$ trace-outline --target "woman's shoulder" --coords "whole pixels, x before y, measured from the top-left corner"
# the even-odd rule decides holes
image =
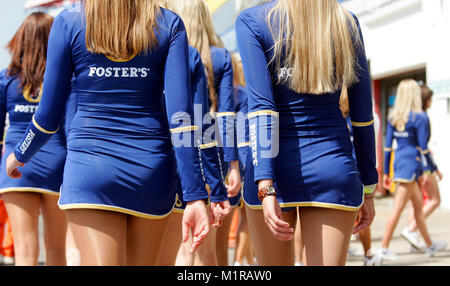
[[[177,28],[182,25],[184,30],[184,24],[180,16],[176,13],[168,9],[166,9],[162,7],[160,7],[160,9],[158,17],[159,18],[158,22],[159,28],[167,29],[171,30],[175,29],[179,29]]]
[[[8,73],[8,69],[6,68],[0,71],[0,88],[2,89],[10,82],[16,79],[18,77],[12,76],[11,77]]]
[[[417,112],[412,111],[410,114],[410,119],[415,123],[419,123],[428,122],[428,116],[425,111]]]
[[[241,25],[245,25],[251,30],[255,32],[268,25],[266,20],[270,12],[274,6],[276,1],[269,1],[269,2],[252,7],[246,9],[241,12],[238,16],[236,20],[236,24],[237,26]]]

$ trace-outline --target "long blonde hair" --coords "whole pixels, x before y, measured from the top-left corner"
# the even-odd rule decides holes
[[[242,62],[240,58],[240,55],[234,52],[231,56],[232,60],[233,78],[233,82],[234,86],[240,86],[245,87],[246,85],[245,79]]]
[[[205,0],[168,0],[172,3],[171,7],[175,7],[176,11],[181,17],[186,27],[186,31],[188,36],[189,44],[198,50],[201,56],[202,62],[205,67],[207,76],[209,91],[209,95],[211,103],[211,111],[216,111],[218,104],[217,94],[215,88],[215,82],[213,69],[213,65],[211,57],[211,46],[221,47],[221,44],[215,32],[212,19],[208,7],[204,1]]]
[[[269,13],[267,19],[275,44],[273,48],[274,55],[270,62],[275,62],[277,72],[282,68],[292,68],[292,76],[280,78],[278,83],[284,83],[298,93],[322,94],[338,91],[344,84],[349,87],[358,80],[356,54],[354,43],[362,47],[356,22],[352,15],[340,6],[337,0],[279,0]]]
[[[158,1],[154,0],[85,0],[86,34],[86,45],[89,52],[98,54],[102,54],[120,59],[127,59],[152,49],[157,45],[157,39],[155,33],[155,29],[157,26],[157,17],[160,12]]]
[[[401,81],[397,89],[397,93],[395,102],[393,110],[389,118],[392,125],[396,127],[396,129],[400,131],[404,130],[405,126],[408,121],[411,112],[415,112],[418,113],[422,111],[421,91],[420,87],[416,81],[411,79],[408,79]]]
[[[339,101],[341,111],[344,118],[346,118],[348,117],[350,112],[348,95],[348,91],[346,86],[343,86],[342,89],[340,99],[340,103]]]

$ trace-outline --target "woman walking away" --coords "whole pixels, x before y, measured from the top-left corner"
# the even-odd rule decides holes
[[[44,224],[44,241],[46,257],[45,265],[66,265],[65,252],[66,214],[58,208],[57,202],[62,181],[66,153],[64,128],[54,131],[55,135],[48,142],[21,170],[21,176],[17,179],[9,178],[7,172],[7,158],[16,151],[15,146],[21,139],[38,108],[42,93],[42,85],[47,64],[47,43],[54,18],[41,12],[31,14],[27,17],[7,46],[12,56],[11,62],[8,68],[0,73],[0,132],[3,136],[6,115],[8,112],[10,125],[6,135],[4,155],[2,159],[0,178],[0,192],[4,200],[11,224],[14,239],[15,257],[15,264],[33,266],[38,264],[39,250],[39,216],[41,212]],[[19,151],[26,149],[27,144],[19,147]],[[29,135],[27,142],[33,137],[34,133]]]
[[[420,88],[416,81],[410,79],[401,81],[398,87],[396,100],[392,113],[389,117],[386,134],[384,175],[383,180],[386,186],[391,183],[388,175],[391,158],[393,140],[396,139],[398,147],[395,151],[394,170],[394,179],[396,186],[394,206],[387,223],[382,241],[382,247],[377,255],[379,262],[395,259],[395,254],[388,250],[389,245],[398,222],[407,202],[411,200],[414,211],[414,215],[417,226],[425,241],[427,254],[432,257],[436,252],[444,250],[446,245],[442,243],[433,243],[429,235],[425,221],[423,210],[422,194],[419,188],[418,181],[422,174],[422,166],[421,155],[423,155],[432,172],[436,171],[436,166],[432,159],[428,148],[429,128],[427,118],[421,108],[421,93]]]
[[[344,265],[352,233],[368,227],[372,222],[375,214],[373,192],[378,179],[376,167],[375,146],[370,79],[360,28],[356,17],[342,8],[336,0],[278,0],[245,10],[238,17],[236,27],[239,49],[242,59],[248,91],[248,101],[254,182],[258,184],[257,192],[244,192],[244,199],[248,207],[247,216],[258,265],[294,265],[294,230],[297,214],[295,207],[299,207],[302,243],[304,247],[304,261],[306,265]],[[352,145],[346,123],[339,108],[339,99],[343,85],[348,87],[351,120],[354,128],[354,140],[356,160],[352,156]],[[359,212],[362,216],[355,228],[355,221]]]
[[[184,200],[188,202],[183,219],[183,239],[187,240],[190,229],[193,234],[192,251],[196,250],[209,232],[209,221],[204,200],[208,197],[200,172],[197,148],[194,147],[194,132],[199,128],[193,125],[193,112],[190,89],[188,44],[183,22],[177,14],[159,7],[157,0],[86,0],[63,11],[55,19],[49,39],[49,54],[44,83],[44,94],[39,108],[22,139],[8,159],[7,173],[15,179],[21,175],[20,166],[27,163],[60,126],[68,96],[72,92],[77,96],[77,111],[71,125],[68,141],[68,152],[59,204],[66,212],[75,243],[80,252],[82,265],[156,265],[168,220],[176,202],[177,163],[180,171]],[[160,103],[165,93],[166,111]],[[70,81],[75,77],[72,91]]]
[[[423,211],[425,218],[429,217],[439,206],[441,201],[438,180],[442,180],[443,176],[436,165],[436,171],[431,172],[430,166],[422,155],[423,171],[424,172],[421,183],[421,188],[426,192],[426,198],[424,195],[424,200]],[[423,242],[417,229],[417,225],[412,207],[410,207],[408,218],[408,226],[402,230],[401,235],[412,245],[412,249],[422,251],[424,250]],[[422,105],[422,110],[427,120],[430,132],[429,131],[428,143],[431,136],[431,124],[427,112],[427,110],[431,107],[433,92],[426,84],[421,85]]]

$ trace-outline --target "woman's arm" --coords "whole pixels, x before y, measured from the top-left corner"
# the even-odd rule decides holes
[[[355,16],[361,41],[361,45],[355,44],[355,52],[359,69],[357,71],[359,76],[358,81],[348,88],[349,106],[351,123],[353,128],[353,133],[355,153],[361,180],[364,186],[366,186],[365,193],[373,193],[374,187],[378,182],[378,173],[376,169],[376,147],[374,125],[374,120],[372,104],[372,95],[371,82],[368,64],[365,53],[363,39],[359,24]]]
[[[262,180],[274,180],[274,161],[278,148],[278,134],[277,129],[278,115],[274,98],[271,76],[264,50],[260,41],[260,37],[256,24],[251,17],[245,14],[241,14],[238,18],[236,24],[236,30],[239,50],[241,55],[247,85],[248,97],[249,134],[255,175],[255,182]],[[265,140],[264,145],[261,140]]]

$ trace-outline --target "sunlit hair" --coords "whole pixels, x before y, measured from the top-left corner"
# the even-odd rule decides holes
[[[340,108],[344,118],[347,118],[349,115],[350,110],[349,107],[348,91],[345,85],[342,88],[340,99],[339,105],[340,103]]]
[[[216,112],[218,103],[217,94],[215,88],[215,82],[213,70],[213,65],[211,57],[211,46],[222,47],[215,32],[210,12],[207,5],[204,0],[168,0],[177,13],[181,16],[186,27],[189,43],[192,46],[198,50],[201,56],[202,62],[205,67],[207,76],[209,91],[209,96],[211,103],[211,111]]]
[[[28,90],[29,94],[35,93],[41,87],[44,76],[46,64],[48,39],[53,21],[53,17],[47,14],[41,12],[37,12],[29,15],[24,21],[6,47],[11,54],[11,61],[8,67],[8,75],[13,76],[17,76],[20,80],[19,87],[24,90]]]
[[[89,52],[108,56],[119,59],[128,59],[132,57],[148,51],[157,46],[157,39],[155,34],[155,30],[157,26],[157,17],[160,10],[157,0],[85,0],[86,34],[86,45]]]
[[[357,71],[358,65],[356,59],[358,49],[362,46],[356,22],[352,15],[340,6],[337,0],[279,0],[268,14],[268,21],[275,44],[273,48],[274,55],[270,62],[274,62],[278,71],[282,68],[292,68],[292,76],[279,78],[279,83],[287,84],[290,88],[299,93],[320,94],[334,92],[340,89],[344,85],[349,87],[358,80]]]
[[[422,107],[422,110],[426,112],[429,107],[428,104],[429,100],[433,97],[434,92],[425,84],[424,84],[420,86],[421,88]]]
[[[397,93],[393,110],[389,117],[390,123],[394,126],[399,130],[403,130],[409,118],[411,112],[415,112],[418,113],[422,111],[421,91],[420,87],[416,81],[411,79],[401,81],[397,89]]]
[[[234,86],[240,86],[245,87],[246,85],[243,68],[242,62],[240,58],[240,55],[236,53],[233,53],[232,56],[233,79],[233,81]]]

